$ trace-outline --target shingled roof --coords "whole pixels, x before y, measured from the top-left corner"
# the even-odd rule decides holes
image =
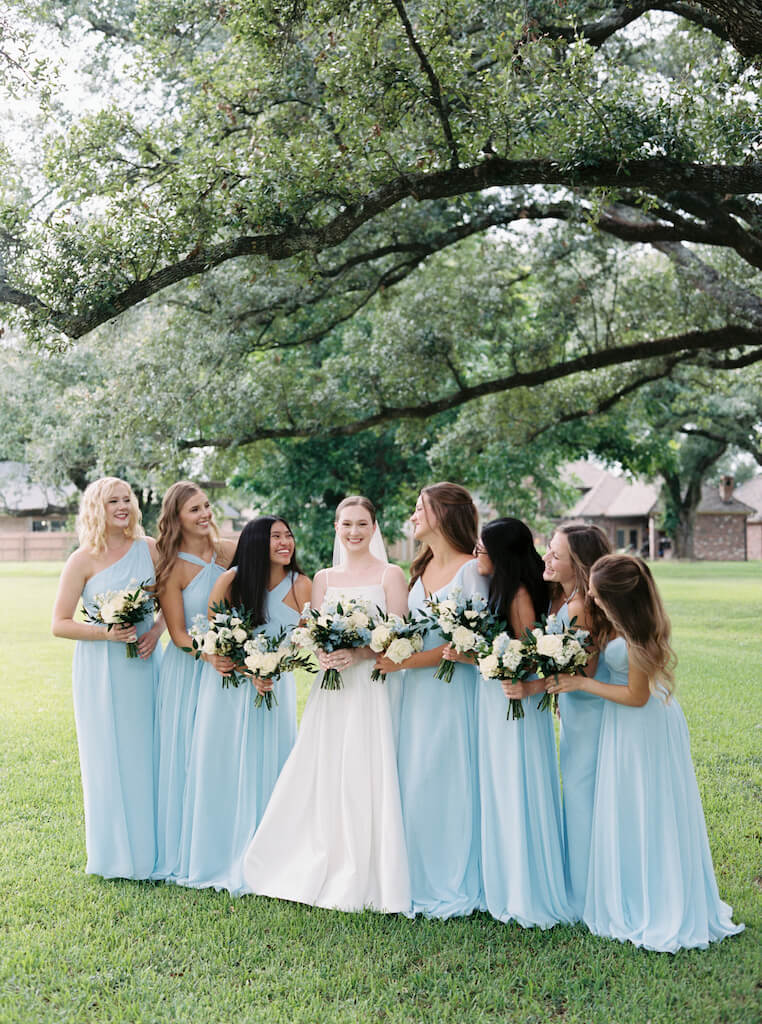
[[[562,473],[565,480],[578,486],[583,492],[579,499],[566,514],[567,518],[587,518],[600,517],[630,519],[636,517],[647,517],[653,514],[659,495],[659,485],[631,480],[590,463],[579,460],[564,467]]]

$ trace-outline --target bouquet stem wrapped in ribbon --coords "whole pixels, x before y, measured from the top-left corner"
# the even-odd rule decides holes
[[[156,599],[146,588],[150,585],[147,580],[139,584],[131,580],[132,585],[122,589],[96,595],[93,601],[95,611],[91,613],[86,607],[84,610],[87,620],[94,623],[103,624],[110,630],[115,626],[136,625],[153,612],[156,606]],[[137,643],[131,642],[126,644],[126,658],[135,658],[139,656]]]

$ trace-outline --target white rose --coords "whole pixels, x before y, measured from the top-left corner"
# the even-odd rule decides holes
[[[535,628],[532,632],[537,641],[545,635],[541,628]]]
[[[480,613],[474,609],[467,609],[464,613],[465,618],[472,621],[478,618]]]
[[[522,642],[516,639],[511,639],[504,651],[502,656],[503,664],[512,672],[518,668],[522,659]]]
[[[245,629],[238,627],[233,630],[233,636],[234,640],[238,643],[242,643],[246,640],[248,635]]]
[[[268,652],[262,655],[260,673],[261,676],[268,677],[277,669],[280,659],[277,652]]]
[[[447,614],[454,615],[457,610],[457,605],[455,601],[450,599],[442,601],[439,605],[439,610],[440,614]]]
[[[380,652],[384,650],[389,643],[393,634],[386,624],[382,623],[375,627],[371,634],[370,646],[373,651]]]
[[[203,639],[202,652],[208,654],[216,654],[216,645],[217,637],[215,631],[209,630],[205,635]]]
[[[113,624],[118,623],[119,619],[117,614],[117,610],[114,601],[110,600],[105,602],[101,605],[99,610],[102,621],[107,624]]]
[[[369,624],[370,621],[368,616],[364,611],[357,609],[350,614],[348,621],[351,626],[355,628],[366,628]]]
[[[262,657],[261,653],[257,651],[253,651],[245,657],[244,662],[245,665],[253,674],[258,675],[260,674],[260,668]]]
[[[386,653],[387,657],[396,664],[400,664],[414,653],[412,645],[406,638],[396,638],[389,646]]]
[[[537,640],[537,651],[539,655],[548,657],[556,661],[563,656],[563,639],[561,635],[557,634],[540,635]]]
[[[486,678],[494,678],[498,676],[499,668],[499,663],[496,655],[491,654],[486,657],[478,660],[478,665],[481,675]]]
[[[473,649],[476,641],[476,634],[471,630],[463,626],[457,626],[452,633],[452,642],[456,649],[461,653]]]

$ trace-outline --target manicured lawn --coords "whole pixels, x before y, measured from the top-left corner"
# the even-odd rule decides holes
[[[371,914],[347,915],[262,899],[232,900],[224,894],[86,877],[80,781],[71,703],[70,663],[74,644],[51,638],[48,623],[59,565],[0,565],[0,653],[4,664],[0,702],[0,1022],[359,1022],[543,1022],[687,1024],[758,1024],[761,1018],[762,936],[762,564],[660,564],[655,569],[675,627],[680,700],[686,712],[720,890],[747,931],[705,950],[658,955],[589,936],[583,927],[560,927],[544,932],[500,925],[484,914],[447,922],[411,921]]]

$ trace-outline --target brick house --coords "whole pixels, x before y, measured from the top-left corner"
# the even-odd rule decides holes
[[[650,483],[629,480],[591,463],[580,460],[566,466],[563,471],[565,479],[576,486],[580,493],[578,500],[561,518],[561,522],[580,520],[600,526],[608,536],[614,549],[640,553],[652,558],[669,553],[669,541],[656,527],[660,486],[658,482]],[[694,557],[698,560],[744,561],[748,558],[762,558],[762,510],[740,499],[740,490],[734,493],[733,477],[722,477],[719,487],[709,484],[702,487],[702,497],[696,513],[694,532]],[[757,480],[753,493],[758,496],[762,506],[762,475]],[[746,528],[749,519],[752,533]]]
[[[751,507],[753,511],[746,521],[746,537],[747,559],[752,560],[762,560],[762,472],[745,483],[736,488],[734,496],[740,501]]]
[[[72,484],[62,488],[43,486],[30,480],[28,467],[23,463],[11,461],[0,461],[0,561],[62,560],[76,544],[75,534],[66,531],[67,521],[78,492]]]

